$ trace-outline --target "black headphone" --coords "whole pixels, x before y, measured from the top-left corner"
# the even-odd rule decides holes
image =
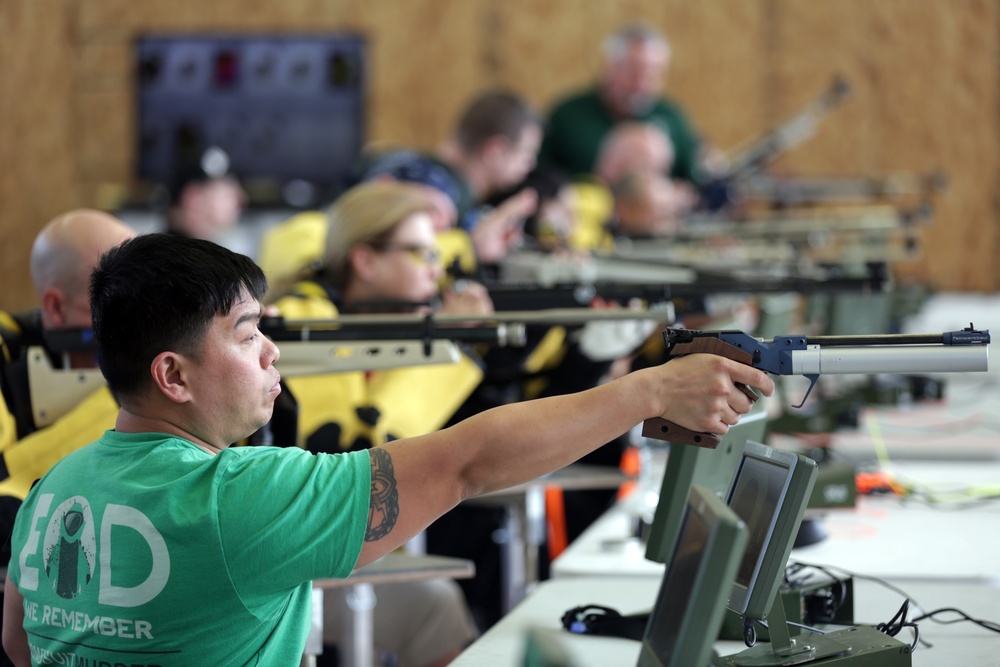
[[[619,637],[636,640],[642,640],[649,616],[648,612],[626,616],[614,609],[599,605],[587,605],[573,608],[564,613],[561,619],[564,629],[572,633]]]

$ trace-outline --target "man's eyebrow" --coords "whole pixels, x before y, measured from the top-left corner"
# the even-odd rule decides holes
[[[262,317],[263,309],[260,305],[256,311],[248,310],[238,317],[234,325],[234,329],[238,328],[247,322],[252,322],[256,324]]]

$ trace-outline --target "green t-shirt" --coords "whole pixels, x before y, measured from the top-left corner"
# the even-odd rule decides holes
[[[318,456],[295,448],[235,447],[213,456],[184,439],[158,433],[130,434],[107,431],[100,440],[65,457],[31,490],[16,520],[9,573],[24,599],[24,618],[34,664],[161,666],[176,665],[299,665],[309,627],[312,578],[348,576],[358,559],[366,530],[370,493],[370,462],[368,452]]]
[[[613,118],[606,108],[596,88],[569,98],[556,105],[547,121],[538,161],[558,167],[573,177],[592,173],[602,140],[620,119]],[[666,98],[660,98],[644,113],[631,119],[656,124],[667,132],[674,146],[675,156],[670,177],[698,183],[697,165],[700,141],[686,115],[679,106]]]

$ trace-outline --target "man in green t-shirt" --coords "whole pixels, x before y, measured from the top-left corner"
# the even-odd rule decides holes
[[[604,42],[604,64],[598,84],[592,88],[572,95],[557,103],[547,119],[538,161],[558,167],[573,177],[593,173],[602,141],[614,126],[623,121],[641,121],[659,125],[668,135],[673,145],[675,155],[670,177],[697,184],[700,143],[698,136],[683,110],[677,104],[661,94],[664,76],[670,57],[670,48],[665,38],[656,30],[645,24],[630,24],[611,34]]]
[[[229,447],[269,422],[279,392],[278,347],[258,330],[267,280],[254,262],[211,242],[173,235],[149,234],[127,240],[105,254],[91,277],[90,303],[101,369],[120,407],[114,431],[59,461],[30,491],[16,519],[4,598],[3,645],[15,664],[242,665],[298,665],[308,634],[312,579],[343,576],[397,548],[465,498],[517,485],[566,465],[646,419],[659,415],[695,431],[723,434],[753,405],[736,383],[751,385],[770,395],[774,385],[765,373],[717,355],[689,355],[655,368],[642,369],[588,391],[502,406],[479,414],[442,431],[344,454],[313,454],[297,448]]]

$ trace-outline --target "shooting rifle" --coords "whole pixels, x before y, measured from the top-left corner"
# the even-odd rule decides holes
[[[628,259],[594,256],[582,260],[544,252],[521,251],[508,256],[500,266],[500,278],[504,280],[527,281],[546,286],[560,283],[577,282],[670,283],[691,283],[697,279],[697,273],[688,267],[658,263],[640,263]]]
[[[773,274],[775,270],[821,272],[824,265],[856,265],[863,262],[888,262],[915,258],[919,245],[919,226],[930,220],[932,208],[923,204],[909,209],[889,205],[824,207],[816,209],[789,209],[761,215],[735,217],[697,214],[692,216],[672,235],[666,238],[616,238],[614,248],[606,257],[619,260],[650,262],[695,268],[716,265],[766,268]],[[727,243],[708,243],[713,238],[728,239]]]
[[[947,186],[947,175],[939,170],[928,174],[904,173],[895,173],[882,176],[860,177],[777,177],[762,173],[753,175],[740,184],[741,194],[747,198],[767,201],[778,207],[803,204],[861,202],[909,197],[924,200]]]
[[[674,322],[673,311],[665,307],[653,308],[646,311],[627,310],[617,311],[580,308],[584,304],[575,298],[558,298],[563,307],[538,310],[527,304],[524,310],[472,317],[462,316],[388,314],[382,315],[344,315],[330,320],[286,320],[281,317],[263,317],[259,329],[279,346],[280,356],[276,365],[283,377],[288,377],[368,370],[385,370],[408,366],[456,363],[460,354],[457,343],[482,344],[497,347],[519,347],[526,343],[526,323],[579,324],[602,320],[653,320],[664,323]],[[29,389],[34,421],[39,428],[51,424],[106,381],[98,368],[71,368],[68,359],[70,354],[82,352],[96,355],[96,345],[90,329],[68,329],[45,332],[45,346],[31,346],[27,352]],[[51,356],[67,358],[61,369],[52,365]],[[650,286],[648,295],[653,295],[658,289]]]
[[[663,332],[667,350],[667,359],[695,353],[717,354],[775,375],[802,375],[810,380],[810,386],[798,407],[802,406],[821,374],[917,373],[987,371],[989,332],[977,330],[971,325],[967,329],[939,334],[910,334],[839,336],[778,336],[768,341],[755,338],[741,331],[703,331],[669,328]],[[642,432],[644,437],[715,449],[720,441],[720,436],[695,432],[659,417],[644,421]],[[754,402],[758,397],[753,390],[741,384],[736,385]]]
[[[709,210],[721,209],[736,198],[734,192],[740,182],[758,172],[782,153],[813,136],[819,123],[851,93],[847,79],[837,77],[827,89],[797,113],[748,146],[735,152],[730,159],[728,167],[712,179],[703,189],[703,197]]]
[[[722,294],[827,293],[843,292],[856,293],[884,292],[888,285],[888,279],[884,272],[873,266],[870,274],[862,277],[798,278],[751,278],[723,273],[702,272],[696,282],[675,284],[665,283],[627,283],[605,282],[583,283],[559,283],[547,286],[513,281],[483,281],[497,311],[579,308],[588,306],[597,298],[627,306],[636,299],[653,308],[673,303],[675,311],[692,312],[691,304],[700,304],[705,297]]]
[[[931,219],[932,209],[927,203],[907,209],[892,205],[871,205],[831,206],[816,208],[796,208],[743,216],[695,215],[668,238],[654,239],[664,244],[684,240],[702,240],[722,236],[744,239],[752,238],[785,239],[792,240],[820,233],[833,234],[883,235],[910,229]]]
[[[423,316],[384,318],[378,322],[348,316],[330,320],[286,320],[280,317],[266,317],[261,319],[260,330],[278,345],[280,356],[276,366],[284,377],[368,370],[383,370],[406,366],[457,363],[461,355],[456,343],[486,344],[496,346],[523,346],[526,336],[524,324],[515,321],[460,323],[455,320],[443,327],[432,315]],[[83,352],[96,353],[96,344],[89,328],[45,332],[45,347],[33,346],[27,350],[29,388],[34,420],[39,428],[51,424],[106,381],[98,368],[55,368],[49,354],[66,357],[73,353]]]

